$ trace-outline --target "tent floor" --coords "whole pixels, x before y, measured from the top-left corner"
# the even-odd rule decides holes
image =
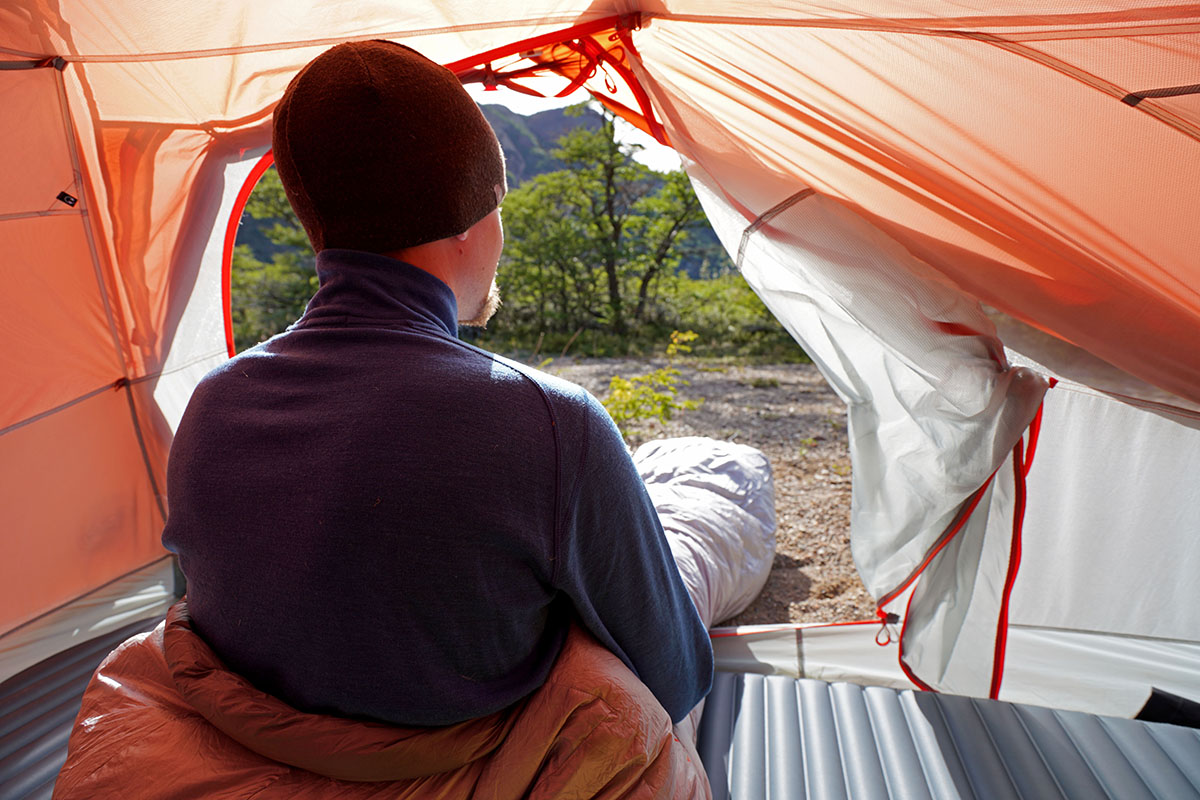
[[[699,752],[713,784],[714,800],[794,800],[822,798],[1200,798],[1200,731],[1181,727],[956,696],[774,676],[718,672],[700,726]],[[67,739],[88,680],[102,658],[126,637],[153,627],[158,619],[140,621],[64,651],[0,684],[0,796],[8,800],[49,799],[58,769],[65,760]]]
[[[798,800],[816,798],[1200,798],[1200,731],[1183,727],[951,695],[753,674],[718,673],[702,717],[698,748],[713,785],[713,800]]]

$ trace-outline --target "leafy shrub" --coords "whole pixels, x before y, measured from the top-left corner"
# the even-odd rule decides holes
[[[703,399],[684,399],[679,396],[679,387],[689,385],[679,369],[673,365],[677,358],[691,351],[690,343],[698,337],[693,331],[673,331],[666,349],[669,365],[646,373],[627,378],[618,375],[611,378],[608,393],[602,402],[623,434],[627,437],[626,423],[655,419],[664,424],[671,419],[676,411],[696,409],[703,403]]]

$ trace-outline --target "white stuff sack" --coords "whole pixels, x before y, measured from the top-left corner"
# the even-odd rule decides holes
[[[638,448],[633,457],[657,510],[682,577],[706,626],[729,619],[744,610],[762,590],[771,568],[775,549],[775,520],[773,479],[769,460],[761,451],[748,446],[702,437],[686,437],[651,441]]]

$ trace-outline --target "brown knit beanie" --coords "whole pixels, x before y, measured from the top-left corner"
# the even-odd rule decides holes
[[[316,250],[346,248],[380,253],[422,244],[462,233],[496,208],[507,189],[503,156],[494,131],[453,73],[403,45],[379,40],[341,44],[327,51],[305,66],[290,83],[274,113],[273,142],[275,163],[290,202]]]

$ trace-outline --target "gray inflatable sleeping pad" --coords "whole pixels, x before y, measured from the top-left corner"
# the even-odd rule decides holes
[[[773,676],[718,672],[701,721],[698,749],[713,786],[713,800],[785,800],[859,798],[1115,798],[1200,798],[1200,731],[1189,728],[958,696]]]
[[[1200,798],[1200,730],[953,696],[771,676],[718,673],[700,724],[699,751],[713,785],[714,800],[802,800],[806,798],[1125,798]],[[144,620],[66,651],[0,685],[0,798],[7,800],[49,798],[56,771],[65,759],[67,738],[90,673],[109,650],[131,634],[151,628],[158,620]]]
[[[23,671],[0,684],[0,800],[49,800],[57,773],[66,759],[68,737],[80,708],[83,693],[95,669],[109,652],[132,635],[150,630],[158,623],[159,618],[137,621],[59,653]]]

